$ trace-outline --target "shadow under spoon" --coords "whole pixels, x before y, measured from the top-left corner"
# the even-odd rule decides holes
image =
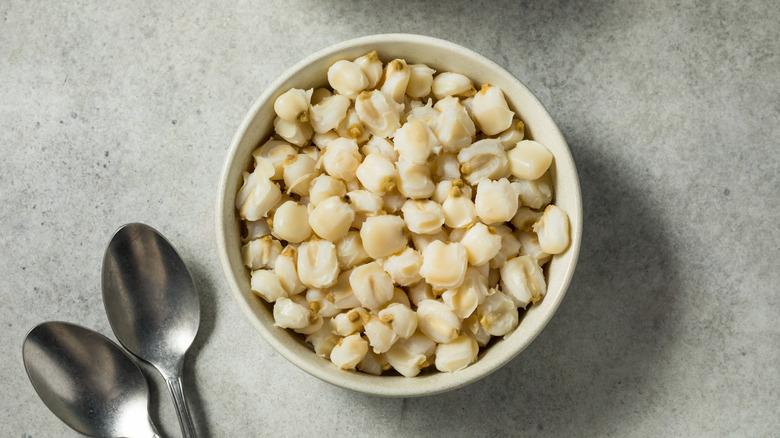
[[[160,437],[148,414],[149,391],[147,382],[141,370],[128,354],[103,335],[84,327],[64,322],[47,322],[34,327],[27,335],[23,343],[23,359],[26,371],[33,386],[45,405],[66,424],[81,434],[97,437],[115,436],[130,437]]]
[[[184,438],[196,437],[194,425],[184,397],[181,378],[184,358],[197,333],[200,319],[199,301],[193,278],[186,265],[174,248],[159,232],[145,224],[133,223],[121,227],[112,238],[106,250],[103,263],[102,280],[103,300],[110,324],[117,338],[127,350],[155,367],[164,377],[174,402]]]

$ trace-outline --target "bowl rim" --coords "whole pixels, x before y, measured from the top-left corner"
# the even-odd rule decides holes
[[[216,228],[218,252],[225,276],[235,300],[250,323],[277,352],[299,368],[311,375],[334,385],[366,394],[391,397],[413,397],[437,394],[462,387],[483,378],[499,369],[523,351],[539,334],[555,313],[567,291],[574,273],[580,250],[582,231],[582,201],[579,180],[571,152],[557,124],[542,103],[518,78],[490,59],[472,50],[452,42],[429,36],[401,33],[390,33],[363,36],[346,40],[321,49],[303,58],[274,79],[254,102],[236,131],[225,159],[220,177],[216,209]],[[370,47],[374,45],[385,45],[389,42],[430,46],[456,52],[491,69],[493,74],[501,76],[519,89],[535,108],[533,110],[548,121],[550,133],[563,148],[556,155],[556,166],[565,166],[567,173],[573,176],[570,189],[574,194],[573,209],[568,209],[570,229],[570,245],[566,251],[568,259],[558,293],[544,298],[554,298],[552,303],[546,303],[546,312],[542,316],[539,323],[522,344],[503,352],[486,364],[481,360],[456,373],[437,373],[438,378],[378,376],[339,370],[328,361],[314,362],[301,357],[280,340],[278,330],[263,323],[244,298],[230,262],[225,220],[227,207],[232,208],[233,202],[226,204],[231,195],[228,191],[227,180],[237,156],[240,142],[261,110],[279,90],[283,83],[300,74],[309,66],[325,59],[332,59],[336,54],[360,47]],[[415,381],[414,385],[397,385],[392,383],[400,379]],[[377,385],[381,381],[389,384]]]

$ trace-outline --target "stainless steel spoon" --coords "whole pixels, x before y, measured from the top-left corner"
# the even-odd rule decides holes
[[[103,263],[102,280],[103,300],[111,327],[122,345],[135,355],[153,365],[164,377],[173,399],[183,435],[188,438],[197,436],[184,396],[181,378],[183,364],[186,353],[195,337],[199,326],[200,312],[199,301],[193,279],[185,264],[172,245],[158,232],[148,225],[133,223],[121,227],[112,238],[106,250]]]
[[[159,437],[148,413],[149,393],[147,382],[141,370],[128,354],[104,336],[87,328],[64,322],[46,322],[35,327],[28,333],[23,343],[23,360],[30,381],[44,403],[53,413],[74,430],[85,435],[99,437],[113,436],[132,437]]]

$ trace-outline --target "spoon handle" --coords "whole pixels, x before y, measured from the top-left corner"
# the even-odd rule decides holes
[[[195,430],[191,416],[184,397],[181,377],[177,376],[178,377],[171,377],[166,379],[168,387],[172,396],[178,417],[179,422],[182,432],[184,438],[196,438]]]

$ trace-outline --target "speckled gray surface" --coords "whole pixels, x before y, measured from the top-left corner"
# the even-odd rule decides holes
[[[46,409],[27,381],[21,358],[21,343],[27,331],[39,322],[52,319],[76,322],[113,337],[101,305],[100,272],[103,250],[114,230],[125,222],[143,221],[163,231],[187,260],[199,286],[203,310],[201,330],[186,366],[191,407],[201,436],[780,436],[780,233],[777,226],[780,215],[780,10],[774,0],[697,2],[591,1],[512,2],[330,1],[216,2],[192,5],[176,2],[34,2],[11,0],[0,5],[0,144],[3,164],[0,179],[1,298],[0,429],[9,438],[77,436]],[[220,169],[230,140],[251,103],[276,76],[310,52],[351,37],[382,32],[419,33],[447,39],[485,54],[521,79],[550,110],[570,144],[581,178],[585,216],[583,244],[577,272],[559,312],[535,342],[502,370],[461,390],[422,399],[381,399],[353,393],[316,380],[283,360],[250,327],[235,304],[224,280],[216,251],[213,211]],[[152,386],[152,414],[166,437],[180,434],[162,379],[145,367]]]

